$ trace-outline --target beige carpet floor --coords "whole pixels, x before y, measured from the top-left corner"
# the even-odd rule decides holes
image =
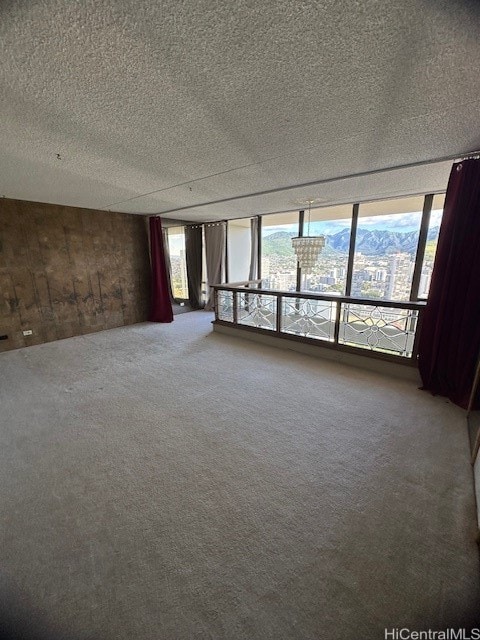
[[[438,628],[472,621],[479,604],[479,569],[475,511],[467,429],[463,412],[443,399],[431,397],[411,383],[210,332],[211,313],[195,312],[177,316],[171,325],[143,324],[0,354],[0,478],[2,534],[0,556],[5,608],[16,597],[24,619],[48,621],[68,638],[95,638],[108,640],[213,639],[382,639],[385,627]]]

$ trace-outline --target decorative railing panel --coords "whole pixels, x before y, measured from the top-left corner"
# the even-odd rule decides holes
[[[306,299],[299,297],[283,297],[282,302],[281,325],[281,331],[289,334],[302,336],[314,339],[330,341],[334,341],[335,307],[335,302],[331,301]]]
[[[273,295],[255,293],[253,290],[246,292],[241,291],[238,295],[237,320],[238,324],[250,326],[265,329],[275,330],[277,319],[276,299]]]
[[[217,294],[217,311],[218,319],[229,322],[233,322],[233,298],[234,296],[233,291],[227,291],[219,290]]]
[[[326,346],[342,350],[355,351],[381,358],[415,362],[417,338],[425,302],[372,301],[368,299],[307,293],[266,290],[259,288],[259,280],[228,285],[215,285],[216,297],[216,321],[276,335],[313,344],[320,342]]]
[[[413,356],[415,334],[418,320],[418,310],[412,309],[394,309],[377,305],[341,303],[341,316],[339,336],[339,343],[356,347],[366,349],[408,357]]]

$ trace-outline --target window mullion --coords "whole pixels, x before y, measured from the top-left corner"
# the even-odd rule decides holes
[[[258,223],[257,224],[257,278],[255,279],[262,280],[262,222],[263,216],[257,216]],[[261,287],[261,282],[260,285]]]
[[[354,203],[352,211],[352,218],[350,238],[348,261],[345,291],[345,295],[347,296],[351,295],[351,289],[353,273],[354,258],[356,238],[359,210],[359,203]]]
[[[304,234],[304,220],[305,214],[304,210],[299,211],[298,228],[298,234],[301,238]],[[302,270],[298,262],[297,262],[296,285],[296,291],[301,291]]]
[[[415,263],[410,296],[410,300],[414,301],[418,300],[418,295],[424,258],[429,226],[433,200],[433,194],[429,194],[425,196],[420,230],[417,247]]]

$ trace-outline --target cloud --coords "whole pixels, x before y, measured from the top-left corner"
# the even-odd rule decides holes
[[[405,233],[412,231],[419,231],[422,213],[420,212],[411,212],[402,214],[391,214],[372,216],[359,217],[359,227]],[[310,235],[316,235],[321,234],[328,235],[332,235],[345,229],[349,229],[351,225],[351,219],[343,219],[339,220],[312,221],[310,225]],[[265,235],[270,235],[280,231],[297,233],[297,224],[287,224],[289,225],[262,226]],[[442,210],[432,210],[430,220],[430,228],[440,226],[442,215]],[[307,234],[308,224],[306,220],[305,225],[305,235]]]
[[[393,231],[397,230],[401,232],[405,232],[417,230],[420,228],[421,216],[421,212],[411,212],[413,213],[397,214],[392,214],[376,216],[359,217],[359,227],[369,227],[377,229]]]
[[[440,226],[442,218],[443,212],[443,210],[432,210],[430,220],[430,227]]]

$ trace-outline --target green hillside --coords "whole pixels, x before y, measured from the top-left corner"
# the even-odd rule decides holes
[[[435,254],[437,246],[437,240],[431,240],[426,243],[425,252],[425,260],[429,261],[433,261],[434,259]]]

